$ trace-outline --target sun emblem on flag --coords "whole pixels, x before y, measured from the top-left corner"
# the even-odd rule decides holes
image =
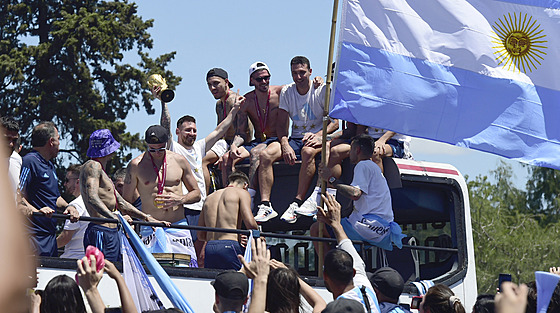
[[[511,69],[512,65],[514,66],[513,71],[528,73],[537,68],[546,53],[544,50],[548,48],[542,44],[547,42],[544,31],[533,17],[520,12],[518,16],[514,12],[513,16],[509,13],[505,15],[492,25],[496,35],[492,42],[498,45],[493,47],[496,51],[494,52],[497,56],[498,65],[502,64],[503,68]]]

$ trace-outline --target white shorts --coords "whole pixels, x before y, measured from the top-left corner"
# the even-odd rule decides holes
[[[220,139],[214,144],[210,150],[212,151],[219,157],[223,156],[228,150],[229,150],[230,146],[224,139]]]

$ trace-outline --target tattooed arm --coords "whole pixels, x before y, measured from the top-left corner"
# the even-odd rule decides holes
[[[87,161],[83,167],[80,176],[80,184],[82,196],[88,210],[93,209],[101,216],[109,218],[115,218],[113,213],[106,205],[99,196],[99,189],[100,179],[103,173],[103,168],[98,162],[92,161]]]
[[[158,87],[154,87],[154,90],[152,90],[152,94],[161,101],[162,108],[160,121],[160,125],[166,129],[168,133],[168,140],[167,145],[168,149],[171,146],[173,139],[171,131],[171,119],[167,103],[161,100],[160,96],[158,95],[158,91],[156,91]]]

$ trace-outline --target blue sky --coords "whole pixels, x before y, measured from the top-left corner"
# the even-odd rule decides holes
[[[172,123],[185,114],[196,116],[199,138],[208,134],[216,126],[215,101],[206,86],[205,75],[210,68],[221,67],[227,70],[235,91],[239,89],[242,94],[251,90],[248,84],[248,67],[255,61],[264,61],[271,69],[271,85],[281,85],[291,82],[289,63],[293,56],[304,55],[310,59],[314,75],[325,76],[326,72],[333,2],[325,0],[311,0],[255,1],[251,0],[233,1],[218,0],[208,1],[160,0],[136,0],[139,15],[146,19],[154,19],[154,27],[149,31],[154,41],[154,49],[149,52],[152,57],[173,51],[177,52],[176,57],[169,67],[175,74],[184,78],[176,90],[176,98],[169,105]],[[411,150],[416,160],[449,163],[458,168],[460,172],[473,178],[478,175],[486,175],[502,161],[514,167],[516,187],[524,187],[527,179],[527,171],[520,163],[486,153],[429,141],[412,139]],[[143,134],[148,126],[159,123],[161,108],[160,103],[155,101],[156,115],[149,115],[144,111],[132,111],[126,121],[128,131]]]

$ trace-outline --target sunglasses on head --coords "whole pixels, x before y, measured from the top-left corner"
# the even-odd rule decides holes
[[[162,147],[160,148],[148,148],[148,151],[153,153],[165,151],[166,149],[166,147]]]
[[[271,76],[270,75],[268,76],[258,77],[254,78],[255,81],[260,82],[265,81],[263,80],[269,81]]]

